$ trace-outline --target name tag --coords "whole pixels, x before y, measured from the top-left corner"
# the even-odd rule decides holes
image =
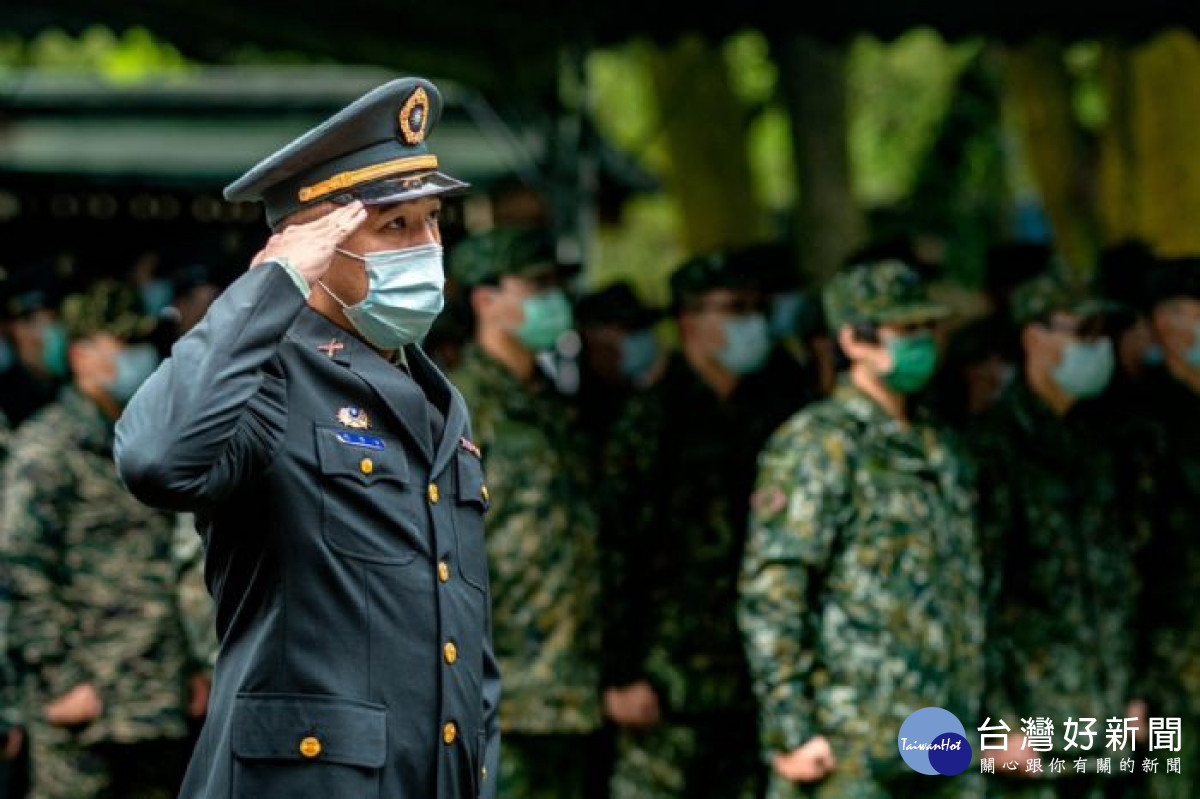
[[[385,445],[382,439],[374,436],[349,432],[339,431],[336,435],[337,440],[341,443],[352,446],[381,451],[385,449]]]

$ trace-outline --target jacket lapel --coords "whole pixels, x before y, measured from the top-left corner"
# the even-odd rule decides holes
[[[415,381],[399,367],[390,363],[350,333],[338,327],[317,312],[310,309],[304,313],[305,323],[299,333],[321,350],[321,354],[346,367],[367,384],[388,412],[394,423],[429,464],[433,459],[433,444],[431,440],[426,396]]]
[[[465,429],[467,421],[467,409],[461,396],[433,362],[418,346],[405,348],[410,364],[416,376],[434,391],[449,397],[448,410],[440,442],[435,442],[435,452],[431,474],[435,476],[439,475],[454,454],[461,438],[465,435]]]

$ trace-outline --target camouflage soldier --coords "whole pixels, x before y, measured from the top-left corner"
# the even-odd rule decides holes
[[[1143,703],[1134,703],[1132,623],[1137,589],[1131,537],[1123,526],[1112,453],[1090,417],[1086,401],[1101,394],[1115,369],[1114,347],[1103,326],[1107,306],[1054,270],[1016,287],[1010,299],[1011,319],[1019,327],[1023,374],[981,422],[969,442],[979,467],[980,526],[987,580],[988,609],[986,717],[1011,727],[1007,752],[982,753],[1019,764],[1012,777],[1001,771],[989,783],[989,794],[1026,796],[1083,795],[1094,785],[1118,786],[1119,776],[1053,772],[1047,766],[1055,756],[1074,760],[1090,753],[1069,745],[1086,746],[1089,718],[1098,743],[1092,754],[1104,749],[1106,719],[1144,716]],[[1024,773],[1029,760],[1042,760],[1042,773]],[[1082,737],[1064,726],[1068,718],[1078,721]]]
[[[608,653],[606,705],[609,714],[622,728],[611,792],[619,799],[666,797],[748,797],[760,794],[763,776],[757,754],[754,701],[736,620],[737,582],[756,455],[772,430],[799,406],[762,373],[771,345],[761,296],[724,254],[697,257],[682,265],[671,278],[672,299],[681,345],[658,385],[633,399],[614,427],[607,456],[605,482],[609,496],[603,550],[611,560],[610,612],[619,620]]]
[[[1182,755],[1182,763],[1195,763],[1200,752],[1200,632],[1200,548],[1195,535],[1200,526],[1200,380],[1200,258],[1170,259],[1151,269],[1145,284],[1144,307],[1161,365],[1148,371],[1140,384],[1135,403],[1128,403],[1126,453],[1138,453],[1138,458],[1122,457],[1123,463],[1138,463],[1139,469],[1126,475],[1140,499],[1141,519],[1147,526],[1148,543],[1142,557],[1144,652],[1152,683],[1149,687],[1152,716],[1182,717]],[[1157,780],[1156,795],[1186,797],[1196,796],[1196,782],[1185,766],[1181,773]]]
[[[551,348],[572,325],[570,305],[559,284],[561,270],[548,239],[534,230],[499,228],[459,244],[449,259],[452,273],[462,286],[476,321],[474,342],[464,348],[460,365],[449,375],[470,407],[476,441],[461,444],[484,460],[488,477],[487,545],[493,601],[493,637],[504,685],[499,721],[505,742],[498,794],[512,799],[580,797],[584,790],[592,739],[601,722],[599,687],[599,575],[596,546],[597,520],[588,499],[593,492],[586,479],[587,450],[566,403],[541,370],[535,355]]]
[[[3,483],[3,554],[12,589],[11,645],[19,658],[33,750],[33,799],[84,799],[98,796],[174,798],[184,765],[189,651],[177,599],[178,575],[171,558],[171,518],[140,504],[122,487],[112,457],[114,423],[122,407],[158,363],[151,345],[130,343],[149,330],[137,310],[137,296],[113,281],[99,281],[85,292],[65,299],[62,313],[72,342],[69,352],[73,383],[58,399],[24,424],[13,440]]]
[[[916,272],[902,261],[888,260],[855,264],[833,278],[823,293],[826,315],[850,366],[832,396],[801,411],[775,433],[762,454],[741,578],[739,614],[760,707],[762,746],[772,768],[769,797],[968,796],[974,781],[966,775],[943,781],[910,771],[896,750],[899,727],[913,711],[930,705],[945,708],[969,727],[977,714],[982,686],[982,575],[972,511],[973,494],[965,462],[946,431],[912,406],[908,397],[929,382],[939,356],[932,327],[947,309],[930,302]]]

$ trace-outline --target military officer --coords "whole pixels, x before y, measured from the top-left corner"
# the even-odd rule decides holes
[[[944,428],[915,408],[909,398],[927,383],[939,357],[932,326],[947,310],[929,300],[917,273],[904,262],[889,260],[856,263],[834,277],[822,293],[826,315],[850,366],[833,395],[797,413],[776,432],[762,453],[741,577],[739,615],[760,707],[761,740],[772,771],[768,792],[773,799],[808,796],[871,799],[893,796],[968,795],[969,781],[938,781],[907,769],[897,749],[898,729],[911,712],[934,705],[952,712],[966,725],[976,717],[982,685],[982,574],[972,510],[973,495],[965,460]]]
[[[444,278],[438,216],[442,195],[466,185],[442,172],[427,140],[443,109],[439,90],[427,80],[404,77],[380,86],[254,167],[224,191],[230,201],[261,201],[275,235],[138,393],[117,425],[117,462],[130,489],[148,504],[195,512],[206,549],[206,579],[216,601],[219,648],[207,720],[183,785],[181,797],[434,797],[459,799],[493,795],[499,754],[499,676],[492,650],[483,520],[489,495],[463,400],[417,345],[443,306]]]
[[[152,321],[142,318],[135,293],[114,281],[103,280],[63,301],[62,316],[70,341],[69,361],[73,384],[26,422],[14,438],[3,481],[3,559],[12,592],[11,646],[19,660],[34,766],[32,794],[35,799],[89,799],[96,796],[173,798],[186,760],[186,712],[189,677],[194,670],[178,602],[179,576],[170,556],[172,522],[169,515],[141,506],[123,487],[111,459],[114,421],[135,390],[159,363],[153,345],[133,342],[150,331]]]
[[[571,308],[560,284],[563,273],[549,238],[540,230],[500,227],[460,243],[451,254],[451,270],[470,304],[475,323],[474,337],[451,376],[469,402],[476,435],[474,456],[483,460],[488,471],[488,552],[494,596],[494,646],[506,684],[499,719],[505,738],[505,757],[500,776],[499,794],[512,799],[566,799],[583,796],[594,749],[592,735],[600,726],[599,670],[601,619],[595,490],[587,481],[587,446],[568,406],[535,359],[539,352],[552,347],[572,326]]]

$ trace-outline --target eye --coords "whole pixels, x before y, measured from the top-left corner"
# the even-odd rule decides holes
[[[429,214],[428,219],[429,225],[437,225],[440,221],[441,210],[439,208],[432,210]]]
[[[407,222],[403,216],[399,216],[387,222],[384,228],[394,230],[402,230],[407,228]]]

